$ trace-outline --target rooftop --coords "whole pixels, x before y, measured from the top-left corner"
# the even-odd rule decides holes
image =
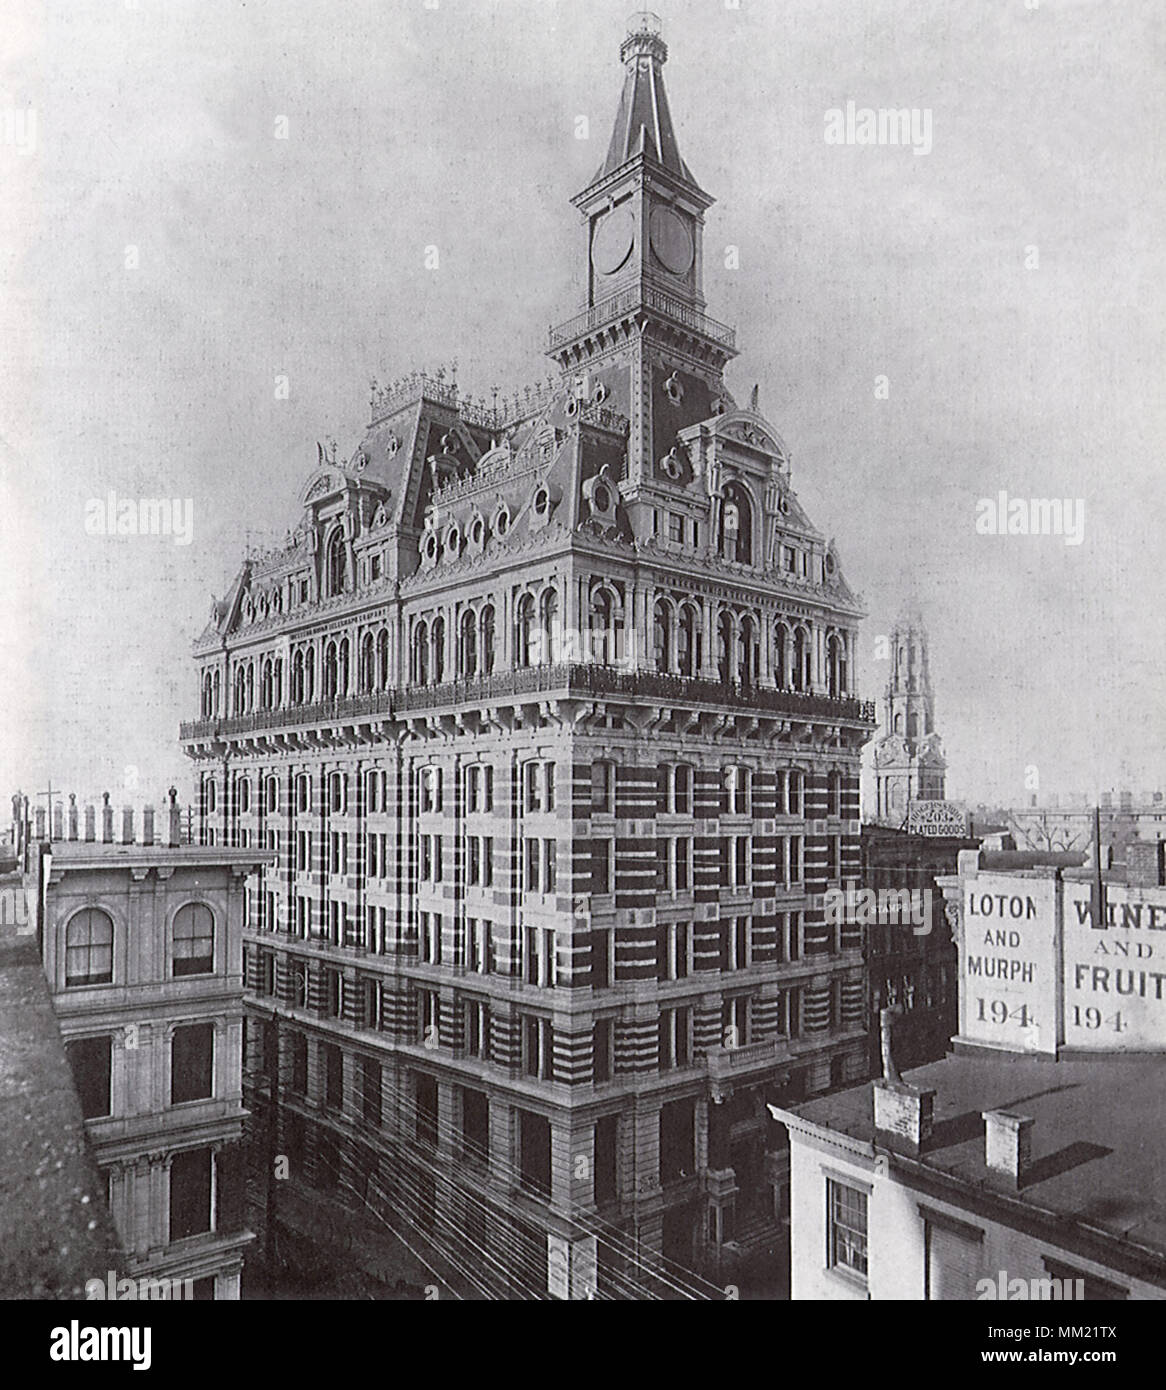
[[[1159,1059],[1052,1062],[1017,1056],[951,1056],[904,1074],[904,1082],[935,1091],[933,1137],[914,1163],[983,1193],[999,1192],[985,1165],[984,1112],[1004,1110],[1032,1117],[1032,1153],[1027,1178],[1009,1200],[1038,1211],[1052,1214],[1166,1257],[1166,1152],[1147,1118],[1166,1113],[1166,1068]],[[816,1126],[843,1133],[865,1144],[875,1145],[872,1089],[869,1084],[796,1106],[791,1112]]]

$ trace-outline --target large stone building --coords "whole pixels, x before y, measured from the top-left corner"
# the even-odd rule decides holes
[[[734,331],[705,314],[701,242],[708,197],[680,156],[661,75],[668,50],[650,17],[623,42],[624,86],[610,147],[592,182],[577,198],[588,291],[583,310],[549,334],[555,377],[492,408],[468,401],[443,371],[374,388],[369,427],[346,458],[321,453],[299,496],[303,514],[288,548],[244,563],[195,648],[202,708],[181,736],[197,768],[199,826],[205,843],[270,846],[278,862],[256,877],[247,969],[256,1052],[280,1099],[280,1145],[310,1182],[361,1186],[379,1153],[398,1216],[458,1256],[489,1287],[490,1250],[507,1250],[509,1292],[545,1297],[559,1254],[600,1233],[598,1290],[633,1295],[649,1254],[723,1269],[723,1245],[773,1225],[786,1174],[763,1100],[809,1095],[865,1074],[866,1047],[861,939],[851,926],[827,927],[822,893],[858,873],[859,757],[875,718],[852,688],[860,604],[792,488],[789,449],[752,400],[739,406],[722,376],[736,350]]]
[[[146,811],[135,838],[135,814],[127,808],[117,820],[107,797],[104,807],[56,807],[51,831],[43,811],[22,819],[22,858],[30,901],[38,905],[35,926],[58,1027],[72,1071],[89,1144],[124,1256],[118,1256],[118,1271],[154,1290],[150,1296],[238,1299],[244,1255],[253,1237],[244,1224],[242,1055],[243,1035],[242,936],[246,880],[264,859],[260,852],[184,844],[178,807],[172,802],[157,842],[152,811]],[[93,1267],[86,1280],[105,1285],[110,1271]]]

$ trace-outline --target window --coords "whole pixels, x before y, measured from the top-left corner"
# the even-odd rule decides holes
[[[743,564],[752,564],[752,507],[749,494],[741,484],[734,481],[725,486],[719,514],[720,529],[718,550],[724,559]]]
[[[525,841],[524,870],[524,887],[529,892],[548,894],[555,892],[557,879],[557,841],[551,838],[541,839],[529,838]]]
[[[178,1027],[174,1031],[171,1048],[171,1104],[175,1105],[197,1100],[210,1098],[213,1094],[214,1029],[211,1023]]]
[[[593,988],[608,988],[615,976],[614,959],[614,933],[609,929],[599,929],[591,932],[591,984]]]
[[[343,1110],[344,1080],[343,1053],[339,1047],[330,1043],[322,1043],[320,1048],[322,1069],[324,1076],[324,1102],[327,1107],[336,1110]]]
[[[308,992],[308,968],[306,964],[300,963],[293,965],[291,974],[292,988],[292,1002],[295,1007],[305,1008],[307,1004]]]
[[[681,922],[659,927],[657,931],[657,979],[662,981],[686,978],[690,972],[689,957],[690,937],[689,924]]]
[[[553,811],[555,806],[555,763],[531,760],[524,765],[524,810],[528,813]]]
[[[492,968],[492,926],[489,921],[475,918],[467,918],[467,962],[471,969],[480,974],[490,973]]]
[[[827,783],[827,799],[826,812],[827,816],[837,818],[841,816],[842,780],[841,773],[833,770],[829,775]]]
[[[329,540],[327,554],[327,568],[329,592],[332,596],[343,593],[346,586],[347,558],[344,534],[341,529],[336,529]]]
[[[722,837],[720,842],[721,858],[721,885],[731,889],[739,889],[747,887],[751,882],[752,868],[751,837],[744,835]]]
[[[466,813],[491,812],[493,808],[493,767],[475,764],[465,768],[465,795]]]
[[[826,1179],[827,1205],[827,1263],[830,1268],[843,1268],[859,1276],[865,1281],[868,1271],[867,1224],[868,1197],[865,1192],[832,1179]]]
[[[419,776],[419,804],[421,813],[436,813],[442,811],[442,772],[440,768],[431,766],[420,769]]]
[[[593,1028],[593,1082],[598,1083],[612,1080],[613,1071],[613,1045],[614,1021],[609,1018],[596,1021]]]
[[[296,782],[296,808],[299,813],[308,813],[311,808],[311,778],[307,775],[301,775]]]
[[[661,1071],[689,1066],[691,1059],[692,1011],[688,1006],[662,1009],[659,1022],[659,1063]]]
[[[111,1114],[111,1078],[112,1036],[103,1036],[72,1040],[66,1044],[66,1051],[85,1119],[107,1116]]]
[[[685,533],[685,517],[674,514],[669,514],[668,539],[675,544],[683,544]]]
[[[170,1191],[169,1196],[170,1240],[175,1241],[213,1230],[212,1215],[213,1163],[211,1149],[201,1149],[174,1155],[170,1165]]]
[[[525,977],[528,983],[544,987],[553,987],[557,979],[557,938],[554,930],[529,927],[525,929]]]
[[[259,958],[259,991],[262,995],[269,996],[275,994],[275,956],[270,952],[261,952]]]
[[[362,1016],[365,1027],[374,1031],[380,1029],[381,1013],[381,989],[380,982],[376,980],[365,980],[363,984],[363,1003]]]
[[[486,1093],[470,1088],[462,1088],[462,1155],[471,1162],[480,1163],[487,1162],[489,1155],[489,1102]]]
[[[615,811],[615,769],[612,763],[604,761],[592,763],[591,774],[591,807],[593,814],[613,815]]]
[[[111,983],[113,975],[113,922],[109,915],[100,909],[86,908],[75,914],[68,923],[65,936],[65,986],[80,986]]]
[[[519,1110],[519,1137],[520,1179],[523,1189],[535,1195],[549,1198],[551,1190],[551,1136],[550,1123],[545,1117],[523,1110]]]
[[[420,835],[420,862],[419,875],[422,882],[431,883],[438,883],[442,881],[442,835]]]
[[[752,814],[752,775],[750,769],[739,766],[731,766],[725,769],[725,795],[724,804],[727,814],[747,816]]]
[[[592,880],[591,891],[595,894],[609,894],[614,891],[615,871],[615,846],[612,839],[593,840],[591,855],[591,876]]]
[[[1050,1277],[1062,1281],[1062,1291],[1065,1292],[1065,1283],[1071,1284],[1074,1291],[1074,1297],[1090,1301],[1122,1301],[1127,1299],[1129,1295],[1128,1288],[1114,1284],[1095,1275],[1065,1264],[1051,1257],[1045,1257],[1043,1262]],[[1081,1293],[1077,1295],[1076,1290],[1078,1280],[1083,1286]]]
[[[419,917],[421,959],[427,963],[440,964],[442,957],[442,915],[428,912],[420,912]]]
[[[618,1158],[618,1134],[619,1116],[614,1114],[601,1117],[595,1124],[594,1139],[594,1201],[599,1205],[616,1200],[618,1193],[617,1180]]]
[[[730,970],[740,970],[748,968],[751,962],[750,946],[751,942],[751,918],[744,916],[732,918],[726,925],[727,958],[726,968]]]
[[[530,1076],[548,1080],[553,1079],[553,1027],[550,1019],[530,1016],[525,1016],[523,1020],[522,1039],[522,1060],[524,1072]]]
[[[437,990],[419,989],[417,993],[418,1003],[418,1042],[427,1047],[436,1048],[439,1044],[439,998]]]
[[[488,1001],[472,999],[465,1002],[464,1022],[465,1050],[468,1055],[484,1060],[489,1060],[490,1052],[490,1007]]]
[[[382,1116],[382,1075],[380,1062],[366,1057],[362,1062],[361,1110],[363,1119],[368,1123],[379,1127]]]
[[[306,1095],[308,1079],[308,1045],[306,1037],[302,1034],[296,1033],[291,1036],[291,1088],[294,1093],[301,1096]]]
[[[327,1015],[334,1018],[342,1018],[344,1002],[344,983],[340,970],[327,969],[324,973],[325,979],[325,1007]]]
[[[751,995],[737,995],[726,1000],[722,1007],[721,1027],[722,1031],[721,1041],[724,1048],[733,1049],[746,1045],[752,1041],[751,1024]]]
[[[214,973],[214,920],[210,909],[203,904],[186,904],[176,913],[173,926],[173,977]]]
[[[692,837],[676,837],[662,837],[657,840],[658,886],[660,890],[676,893],[692,892]]]
[[[667,810],[672,814],[687,816],[692,815],[692,795],[693,781],[692,768],[685,764],[676,764],[668,768],[668,791]]]

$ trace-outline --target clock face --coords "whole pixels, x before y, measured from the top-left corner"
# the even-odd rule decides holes
[[[692,234],[686,222],[671,208],[659,207],[652,212],[649,225],[651,247],[656,257],[666,270],[677,275],[685,274],[693,264],[694,248]]]
[[[635,224],[630,210],[625,208],[613,211],[599,221],[594,231],[592,243],[592,263],[597,272],[604,275],[614,274],[625,264],[633,248],[635,237]]]

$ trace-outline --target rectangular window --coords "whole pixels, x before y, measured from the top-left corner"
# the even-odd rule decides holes
[[[683,545],[684,537],[685,525],[683,516],[679,516],[674,514],[670,514],[669,519],[669,540],[674,543]]]
[[[594,1200],[598,1206],[615,1200],[618,1194],[617,1172],[618,1168],[618,1115],[602,1116],[596,1123],[594,1135]]]
[[[692,1012],[689,1007],[680,1007],[661,1010],[658,1041],[660,1070],[667,1070],[689,1066],[691,1058],[691,1040]]]
[[[527,1015],[523,1020],[523,1070],[529,1076],[549,1080],[553,1078],[553,1029],[551,1020]]]
[[[343,1109],[344,1093],[344,1078],[343,1055],[341,1049],[334,1044],[324,1043],[321,1047],[321,1060],[323,1065],[325,1088],[324,1103],[329,1108],[337,1110]]]
[[[470,1088],[462,1088],[462,1144],[463,1156],[472,1163],[486,1163],[489,1157],[489,1102],[486,1093]]]
[[[486,974],[491,972],[492,938],[491,922],[483,919],[469,918],[467,922],[467,935],[468,965],[477,973]]]
[[[545,1117],[523,1110],[519,1110],[519,1143],[520,1177],[522,1187],[536,1196],[549,1197],[551,1190],[551,1134],[549,1121]]]
[[[308,1049],[307,1040],[304,1035],[297,1033],[292,1035],[291,1048],[291,1087],[293,1092],[300,1096],[306,1095],[308,1080]]]
[[[542,891],[549,894],[555,892],[557,880],[557,841],[553,839],[544,839],[543,844],[543,880]]]
[[[214,1029],[211,1023],[179,1027],[174,1030],[171,1048],[171,1104],[175,1105],[211,1097],[213,1093],[213,1071]]]
[[[438,1133],[438,1088],[436,1079],[418,1072],[415,1078],[415,1092],[416,1138],[419,1143],[431,1148],[436,1146]]]
[[[592,892],[596,894],[611,894],[614,886],[614,841],[609,839],[593,840],[591,857],[592,865]]]
[[[418,1043],[425,1046],[436,1047],[439,1041],[439,996],[437,990],[419,989],[417,993],[418,1003]]]
[[[488,1002],[483,1000],[467,1000],[465,1006],[464,1024],[465,1028],[465,1048],[468,1055],[483,1060],[490,1060],[490,1010]]]
[[[613,947],[614,943],[613,932],[609,929],[598,929],[591,932],[591,983],[593,988],[608,988],[614,977]]]
[[[600,1019],[595,1022],[593,1029],[593,1080],[597,1083],[611,1081],[613,1073],[613,1043],[614,1023],[613,1019]]]
[[[83,1118],[107,1117],[111,1112],[111,1078],[112,1036],[107,1035],[69,1041],[66,1046],[67,1055],[73,1074],[74,1082],[81,1102]]]
[[[592,763],[591,774],[591,807],[593,814],[614,815],[615,805],[615,788],[614,765],[605,761]]]
[[[670,769],[671,793],[669,811],[674,814],[687,816],[692,814],[692,767],[679,763]]]
[[[171,1242],[212,1231],[212,1207],[213,1163],[211,1149],[199,1149],[176,1154],[171,1161],[169,1179],[169,1237]]]
[[[832,1179],[826,1179],[827,1210],[827,1263],[829,1267],[846,1269],[866,1280],[868,1270],[867,1225],[867,1193]]]
[[[378,980],[365,980],[364,985],[363,1010],[364,1026],[371,1030],[379,1030],[381,1019],[381,986]]]

